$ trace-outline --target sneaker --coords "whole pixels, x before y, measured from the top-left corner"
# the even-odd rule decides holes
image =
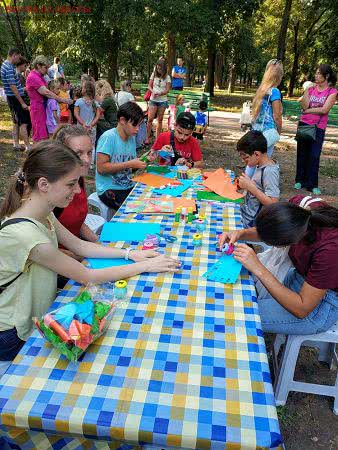
[[[315,195],[321,195],[321,190],[317,187],[312,189],[312,193]]]
[[[302,188],[302,187],[301,183],[295,183],[294,185],[294,189],[298,190]]]

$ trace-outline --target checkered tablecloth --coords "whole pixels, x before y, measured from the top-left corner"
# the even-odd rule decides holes
[[[70,363],[46,342],[38,333],[34,332],[2,380],[0,388],[0,433],[7,442],[15,443],[22,449],[103,449],[153,444],[154,448],[179,447],[186,449],[253,449],[280,448],[281,440],[265,347],[252,279],[244,268],[236,285],[227,285],[208,281],[201,276],[220,256],[216,250],[217,234],[224,230],[240,227],[239,206],[205,203],[199,203],[199,210],[207,216],[208,226],[203,235],[203,247],[193,247],[192,236],[195,230],[193,225],[182,223],[174,229],[172,216],[146,216],[124,213],[124,205],[114,219],[126,221],[135,220],[160,222],[163,230],[178,237],[177,243],[161,243],[161,251],[180,259],[183,269],[177,274],[143,274],[128,281],[128,301],[120,303],[107,333],[91,346],[80,362]],[[74,298],[82,287],[71,281],[54,302],[53,309]],[[151,195],[149,188],[137,186],[128,199],[141,199]],[[113,295],[112,286],[106,283],[102,294],[105,299],[111,299]],[[191,189],[184,194],[192,196]]]

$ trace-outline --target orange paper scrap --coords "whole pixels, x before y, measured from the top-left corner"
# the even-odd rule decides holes
[[[152,174],[148,173],[144,173],[142,174],[137,176],[133,178],[133,181],[142,183],[156,188],[160,188],[161,186],[169,184],[169,183],[177,185],[183,184],[175,180],[170,179],[170,178]]]
[[[212,191],[221,196],[230,199],[235,200],[243,197],[243,194],[237,192],[235,185],[231,183],[229,175],[225,173],[223,169],[219,167],[214,173],[207,172],[207,179],[203,181],[203,185]]]

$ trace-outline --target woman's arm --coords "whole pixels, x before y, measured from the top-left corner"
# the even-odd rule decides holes
[[[102,283],[131,277],[139,274],[143,272],[178,272],[180,263],[178,261],[162,255],[153,258],[149,258],[134,264],[127,265],[102,269],[89,269],[76,260],[65,254],[60,251],[51,244],[39,244],[32,249],[29,256],[30,260],[51,270],[61,275],[74,280],[84,285],[91,283]],[[100,245],[90,244],[96,247],[100,248]]]
[[[328,114],[331,109],[334,105],[336,101],[337,97],[337,93],[329,95],[323,107],[313,108],[308,108],[304,110],[303,109],[303,113],[308,114],[313,114],[324,115]]]
[[[80,236],[85,240],[89,242],[97,242],[98,238],[98,236],[84,223],[83,223],[80,229]]]
[[[282,127],[282,104],[280,100],[276,100],[272,102],[273,117],[278,133],[281,133]]]
[[[162,91],[160,95],[167,95],[169,93],[171,86],[171,82],[167,82],[166,85],[166,87],[164,91]]]
[[[59,115],[58,117],[57,110],[53,110],[52,113],[53,111],[53,116],[56,123],[59,124],[60,122]]]
[[[309,89],[306,89],[303,95],[300,100],[300,104],[303,110],[307,109],[309,107],[310,99]]]
[[[261,281],[273,298],[292,314],[301,319],[307,317],[321,301],[327,291],[328,290],[314,288],[305,281],[299,293],[299,294],[289,289],[279,282],[259,260],[253,249],[244,244],[238,244],[235,249],[233,254],[235,259],[241,263]]]
[[[74,101],[69,98],[63,98],[58,96],[54,93],[49,90],[46,86],[41,86],[37,91],[42,95],[48,98],[54,99],[59,103],[61,103],[72,104],[73,102]]]
[[[74,109],[74,115],[77,121],[80,125],[85,126],[85,124],[81,118],[80,115],[80,110],[78,106],[75,106]]]

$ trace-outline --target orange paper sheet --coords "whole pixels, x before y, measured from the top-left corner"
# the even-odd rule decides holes
[[[148,173],[144,173],[142,174],[137,176],[133,178],[133,181],[142,183],[153,187],[158,188],[169,183],[180,185],[183,184],[172,179],[165,177]]]
[[[218,168],[215,172],[211,173],[209,171],[207,179],[203,181],[203,185],[220,196],[234,200],[238,199],[243,197],[243,194],[237,192],[236,185],[232,184],[230,180],[230,177],[226,174],[222,168]]]
[[[178,207],[187,208],[193,207],[193,211],[196,211],[196,203],[194,199],[182,198],[177,197],[165,196],[166,197],[160,197],[155,199],[158,200],[164,200],[173,202],[174,209],[174,213]]]

